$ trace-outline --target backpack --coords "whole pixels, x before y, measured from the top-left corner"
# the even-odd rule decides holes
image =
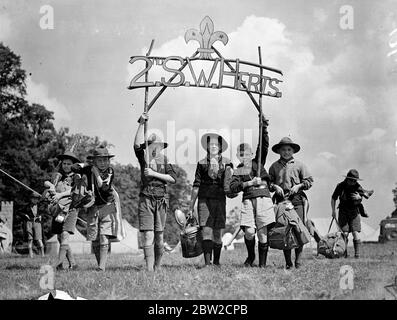
[[[339,231],[332,233],[328,233],[326,236],[321,238],[317,245],[317,253],[323,255],[327,258],[333,259],[343,257],[347,249],[345,238],[343,232]],[[331,229],[332,224],[335,219],[333,218],[330,225],[329,230]],[[340,228],[336,221],[339,230]]]

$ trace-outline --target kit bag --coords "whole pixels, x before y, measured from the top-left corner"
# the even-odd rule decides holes
[[[347,249],[345,237],[343,233],[340,230],[339,232],[329,233],[324,237],[321,238],[317,245],[317,253],[323,255],[327,258],[331,259],[343,257]],[[328,231],[330,230],[333,222],[335,220],[339,229],[340,228],[336,220],[333,217]]]
[[[294,231],[294,226],[291,222],[291,218],[289,215],[289,211],[295,211],[293,206],[290,201],[283,201],[278,204],[276,208],[276,221],[273,227],[269,230],[268,234],[268,238],[269,246],[274,249],[285,250],[296,248],[300,246],[298,240]]]
[[[190,258],[199,256],[203,253],[202,246],[202,234],[196,218],[193,216],[187,218],[186,223],[180,235],[181,246],[182,252],[182,256],[185,258]]]
[[[76,208],[88,208],[92,206],[95,202],[94,183],[94,178],[92,175],[92,189],[88,191],[88,180],[86,175],[74,174],[74,181],[73,186],[71,192],[71,197],[72,201],[69,209]]]

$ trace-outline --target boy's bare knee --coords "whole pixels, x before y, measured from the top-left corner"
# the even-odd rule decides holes
[[[149,246],[153,245],[154,241],[154,231],[143,231],[144,244],[145,246]]]
[[[209,227],[203,227],[202,231],[203,239],[204,240],[212,240],[213,238],[213,229]]]
[[[255,228],[245,228],[245,238],[248,240],[252,240],[254,237],[256,232]]]

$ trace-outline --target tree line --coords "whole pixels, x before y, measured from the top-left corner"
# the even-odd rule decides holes
[[[76,134],[71,134],[68,128],[55,129],[54,124],[54,114],[41,104],[29,103],[26,98],[26,86],[27,72],[21,68],[21,58],[0,42],[0,104],[1,108],[0,119],[0,168],[41,194],[44,190],[44,180],[50,180],[58,164],[56,156],[66,151],[76,140]],[[139,195],[140,169],[130,164],[113,163],[115,174],[114,186],[119,194],[124,218],[135,227],[137,226],[137,211]],[[0,173],[0,200],[14,201],[14,240],[17,241],[23,238],[23,218],[24,209],[29,203],[30,192]],[[176,184],[169,186],[170,202],[170,213],[177,208],[187,208],[191,187],[185,171],[176,165],[175,167],[178,177]],[[113,146],[106,141],[102,141],[97,137],[92,137],[79,133],[80,140],[74,151],[81,160],[85,159],[89,151],[100,145]],[[176,244],[179,239],[180,228],[177,224],[173,214],[168,214],[164,240],[171,244]],[[43,223],[44,235],[46,239],[51,238],[51,217],[43,214]],[[39,212],[46,213],[47,207],[46,201],[40,201]]]

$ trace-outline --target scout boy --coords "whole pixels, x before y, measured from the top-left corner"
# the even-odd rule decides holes
[[[339,197],[339,217],[338,221],[341,228],[345,235],[346,245],[347,248],[348,236],[350,232],[353,234],[353,241],[355,253],[355,258],[359,258],[360,244],[359,233],[361,230],[360,214],[365,216],[365,211],[361,202],[363,197],[367,199],[373,194],[373,190],[368,191],[363,189],[361,185],[357,182],[360,180],[358,171],[355,168],[348,171],[344,181],[343,181],[336,186],[331,198],[332,217],[336,219],[336,212],[335,207],[336,201]],[[347,249],[344,256],[347,257]]]
[[[255,259],[255,233],[257,233],[259,243],[258,245],[259,265],[260,269],[266,267],[268,250],[269,246],[267,240],[267,229],[269,224],[275,222],[275,218],[274,207],[269,189],[270,177],[264,168],[268,152],[269,142],[269,138],[267,129],[268,125],[268,120],[263,118],[262,141],[262,150],[259,143],[254,158],[251,146],[246,143],[240,144],[237,149],[237,156],[240,162],[234,173],[230,186],[232,192],[238,192],[243,191],[240,226],[245,232],[244,238],[248,254],[248,256],[244,263],[245,266],[253,267]],[[259,166],[261,167],[260,177],[257,177]],[[259,165],[259,156],[261,152],[261,162]]]
[[[114,176],[114,171],[110,164],[110,159],[115,156],[110,154],[106,147],[101,146],[94,149],[91,155],[86,158],[91,162],[84,164],[77,163],[72,166],[72,171],[86,177],[88,190],[94,191],[95,201],[92,206],[87,209],[87,240],[92,241],[93,249],[98,264],[97,271],[105,271],[109,246],[109,240],[117,237],[118,226],[116,217],[117,211],[114,194],[113,184]]]
[[[141,171],[141,182],[138,208],[139,230],[143,234],[144,244],[144,253],[147,271],[152,271],[155,269],[160,269],[164,248],[163,233],[166,221],[166,215],[169,204],[169,198],[166,187],[168,182],[172,184],[176,182],[176,174],[171,164],[169,164],[166,157],[162,154],[162,150],[166,148],[168,144],[162,141],[154,133],[149,137],[147,143],[148,147],[147,151],[144,136],[144,123],[148,120],[148,116],[144,112],[138,121],[139,125],[136,134],[134,142],[134,148],[135,154],[139,162]],[[146,155],[149,159],[147,164]]]
[[[26,235],[27,233],[29,256],[33,259],[33,241],[36,241],[42,257],[45,257],[44,251],[44,247],[42,239],[42,226],[41,222],[42,218],[38,211],[38,204],[40,200],[41,195],[32,191],[29,205],[26,209],[25,218],[26,218],[25,225]]]
[[[196,168],[191,197],[190,209],[190,213],[193,213],[195,204],[198,198],[197,208],[199,223],[201,229],[203,241],[202,244],[205,263],[205,267],[211,265],[212,261],[212,252],[213,254],[213,264],[219,266],[222,247],[222,231],[225,227],[226,217],[226,197],[224,187],[225,171],[227,166],[232,166],[231,161],[221,154],[227,149],[228,145],[225,139],[217,133],[206,133],[201,138],[201,145],[206,151],[206,157],[198,162]]]
[[[52,226],[53,233],[56,234],[60,245],[58,260],[56,268],[58,270],[63,270],[63,260],[67,258],[70,270],[75,270],[77,267],[69,242],[70,234],[74,234],[77,220],[78,212],[76,208],[71,209],[71,191],[75,173],[72,172],[72,165],[80,162],[80,161],[73,152],[67,151],[65,153],[57,156],[57,158],[60,162],[58,171],[55,174],[51,184],[48,184],[52,187],[47,192],[51,202],[48,209],[53,217]]]
[[[291,201],[294,206],[294,208],[305,225],[307,217],[306,217],[308,205],[307,201],[307,197],[303,190],[311,189],[313,182],[313,178],[305,165],[301,162],[296,160],[293,155],[300,151],[300,146],[292,141],[289,137],[285,137],[280,140],[280,142],[272,147],[272,151],[280,155],[280,159],[273,163],[269,169],[269,173],[272,183],[270,189],[271,191],[275,191],[275,197],[276,203],[283,201],[286,197]],[[302,246],[295,249],[295,267],[298,268],[301,266],[301,255],[304,247]],[[291,258],[291,250],[283,250],[286,263],[286,269],[289,269],[293,266]]]

